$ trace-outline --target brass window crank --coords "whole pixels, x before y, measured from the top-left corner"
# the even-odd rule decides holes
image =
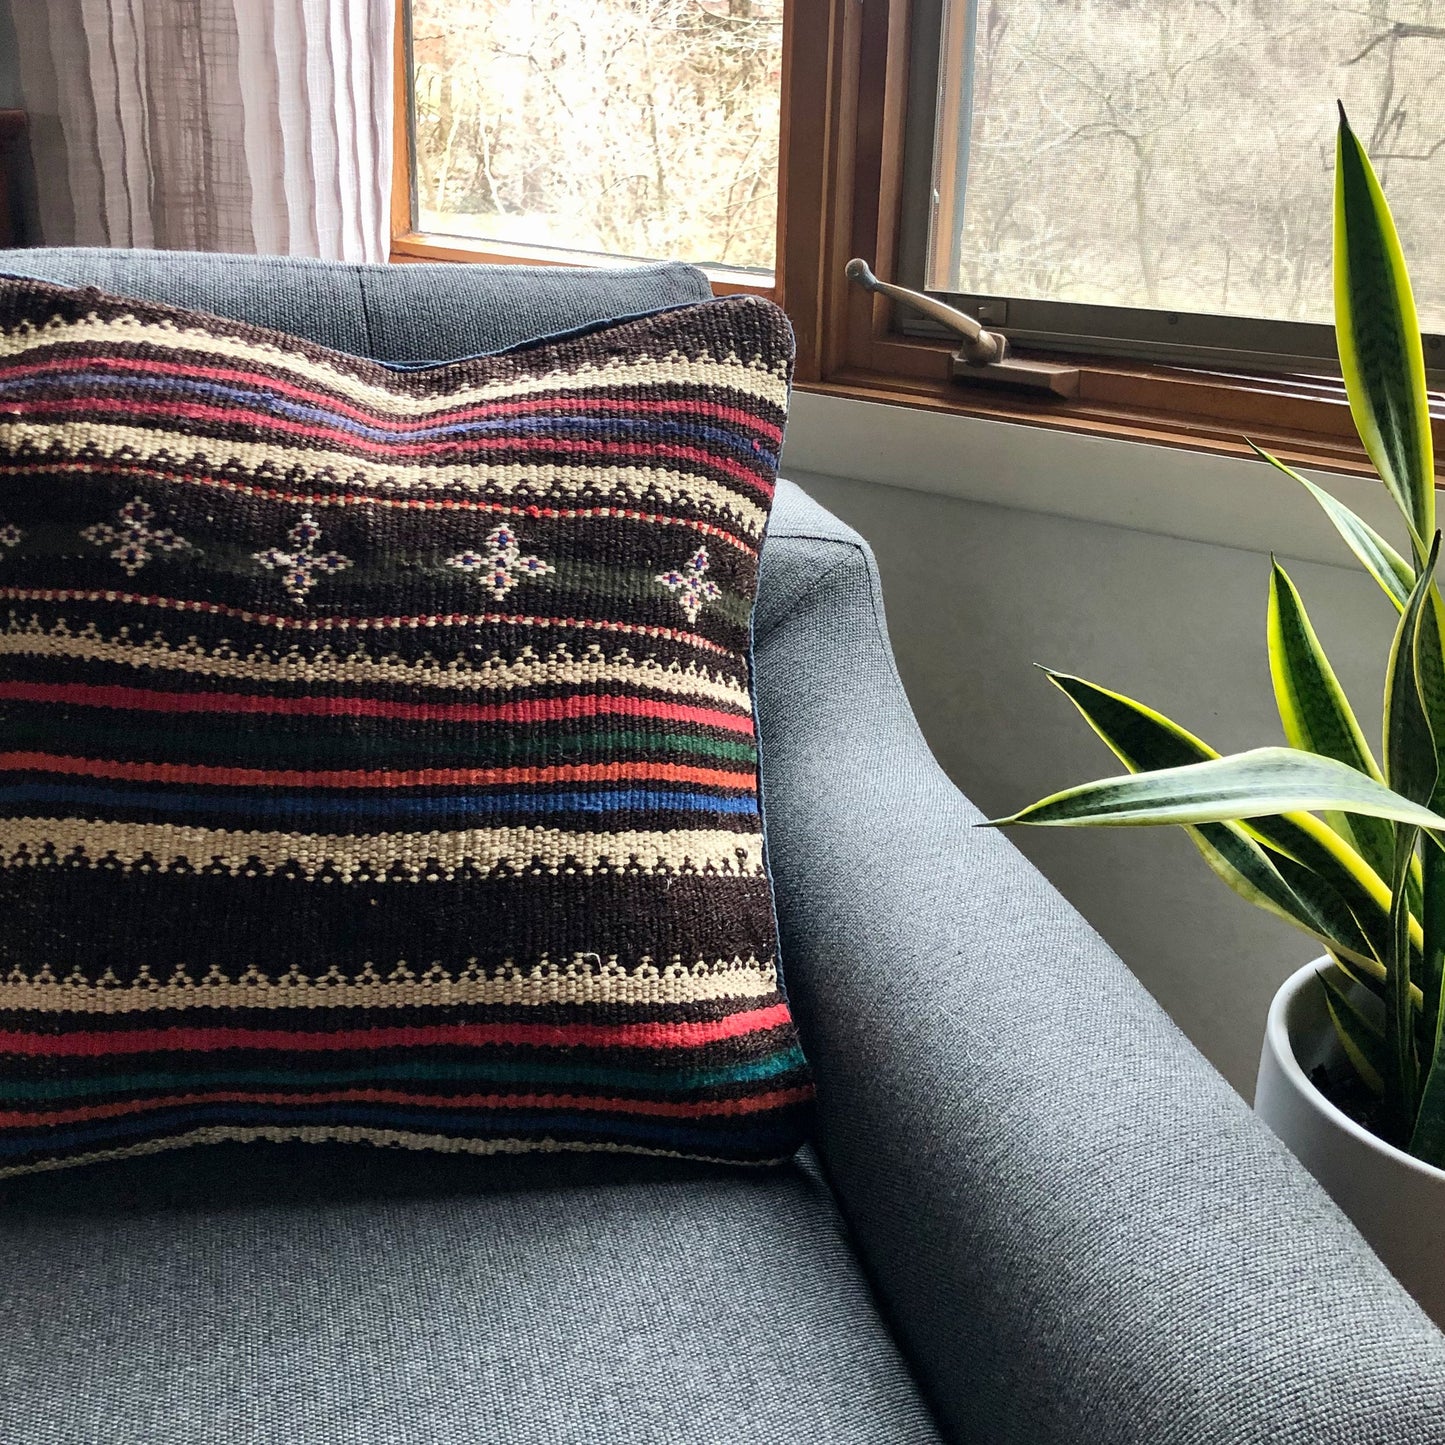
[[[1006,337],[986,330],[977,319],[926,294],[879,280],[864,260],[856,258],[848,262],[844,274],[867,291],[882,294],[911,307],[958,335],[962,339],[952,358],[953,379],[1049,394],[1067,398],[1078,395],[1080,375],[1078,368],[1064,364],[1017,358],[1011,355]]]

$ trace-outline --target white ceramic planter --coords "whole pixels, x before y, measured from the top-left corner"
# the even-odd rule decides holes
[[[1309,1081],[1309,1072],[1322,1063],[1338,1063],[1341,1055],[1316,976],[1318,963],[1310,963],[1293,974],[1278,991],[1270,1008],[1256,1089],[1255,1109],[1347,1214],[1378,1255],[1438,1325],[1445,1329],[1445,1252],[1433,1246],[1445,1225],[1445,1171],[1427,1165],[1375,1137],[1328,1101]]]

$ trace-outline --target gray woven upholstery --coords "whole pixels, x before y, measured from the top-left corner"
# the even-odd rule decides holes
[[[819,1077],[823,1160],[852,1244],[809,1164],[754,1174],[621,1160],[444,1160],[338,1148],[211,1150],[17,1181],[0,1189],[0,1440],[28,1445],[471,1445],[476,1442],[910,1443],[944,1437],[984,1445],[1445,1445],[1445,1344],[1370,1255],[1354,1232],[1051,887],[951,788],[918,736],[890,658],[873,561],[858,537],[784,483],[765,550],[756,642],[766,810],[790,991]],[[125,253],[7,252],[0,268],[184,302],[396,361],[454,357],[705,294],[689,268],[528,275],[519,268],[355,268],[286,261]],[[904,1355],[879,1321],[865,1275]]]
[[[6,1445],[589,1445],[930,1445],[938,1438],[842,1238],[825,1189],[801,1167],[761,1173],[602,1158],[457,1160],[323,1146],[261,1146],[213,1148],[48,1178],[52,1186],[13,1190],[0,1215],[0,1434]]]
[[[911,716],[888,647],[876,569],[861,539],[797,491],[784,486],[769,534],[755,629],[769,839],[791,997],[819,1079],[823,1161],[885,1309],[950,1438],[1001,1445],[1438,1445],[1445,1440],[1445,1343],[1310,1179],[1164,1015],[1101,940],[1000,833],[975,827],[980,816],[936,767]]]

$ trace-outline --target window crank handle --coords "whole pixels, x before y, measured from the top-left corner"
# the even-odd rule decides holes
[[[1079,395],[1081,378],[1078,366],[1031,358],[1018,358],[1011,354],[1006,337],[986,330],[976,318],[923,293],[878,280],[864,260],[856,258],[846,264],[845,275],[869,292],[881,293],[916,310],[947,328],[961,339],[950,359],[952,380],[969,385],[1002,388],[1044,394],[1054,398],[1073,398]]]
[[[944,326],[963,339],[959,349],[967,361],[977,366],[1002,361],[1007,355],[1007,339],[985,329],[977,319],[923,293],[879,280],[863,258],[854,258],[848,262],[845,271],[846,276],[868,291],[883,294],[914,309]]]

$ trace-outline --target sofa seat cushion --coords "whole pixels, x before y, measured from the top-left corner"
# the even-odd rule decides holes
[[[806,1163],[764,1173],[598,1157],[485,1160],[383,1154],[362,1146],[218,1146],[182,1166],[176,1154],[7,1182],[0,1195],[0,1439],[11,1445],[470,1445],[474,1442],[705,1445],[823,1441],[907,1445],[939,1438],[876,1311],[821,1184]]]

